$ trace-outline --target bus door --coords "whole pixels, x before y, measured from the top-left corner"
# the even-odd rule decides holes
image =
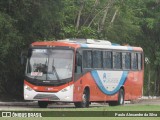
[[[75,67],[74,82],[74,101],[79,101],[81,97],[80,98],[81,94],[82,88],[83,87],[82,82],[82,75],[83,77],[82,68],[82,53],[81,55],[80,51],[77,51],[75,57],[76,55],[75,63]]]

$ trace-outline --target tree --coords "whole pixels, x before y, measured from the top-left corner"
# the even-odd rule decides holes
[[[160,37],[160,28],[159,30],[160,24],[160,17],[159,19],[160,11],[160,1],[158,0],[149,0],[145,1],[145,6],[143,8],[141,16],[140,16],[142,19],[140,23],[143,32],[143,36],[144,42],[142,43],[141,41],[141,44],[143,47],[147,56],[151,62],[150,63],[151,69],[153,72],[152,80],[151,83],[155,83],[150,86],[153,88],[154,88],[152,92],[153,95],[159,95],[160,89],[160,79],[159,81],[160,75],[160,56],[160,43],[159,45]]]
[[[151,76],[151,94],[159,94],[160,85],[159,77],[160,79],[160,46],[159,42],[160,38],[160,17],[159,19],[160,11],[160,0],[144,0],[146,1],[138,0],[81,0],[83,1],[75,0],[9,0],[0,0],[0,62],[1,67],[0,80],[0,91],[17,94],[20,92],[15,92],[15,88],[19,88],[22,94],[24,67],[20,65],[19,57],[22,51],[27,49],[30,44],[35,41],[50,40],[54,40],[64,38],[85,38],[104,39],[113,42],[121,44],[125,43],[134,46],[140,46],[144,49],[145,55],[149,58],[150,62]],[[145,78],[145,88],[147,88],[147,82]],[[146,68],[145,71],[147,77],[148,71]],[[153,92],[152,88],[156,88]]]
[[[1,13],[0,14],[0,57],[0,72],[0,91],[4,93],[8,92],[12,92],[10,91],[11,89],[13,93],[14,92],[16,91],[14,84],[15,86],[19,80],[15,81],[14,80],[18,77],[16,76],[21,76],[21,77],[23,76],[18,74],[21,73],[22,75],[22,72],[19,63],[19,56],[22,45],[23,45],[22,38],[19,34],[18,32],[19,31],[14,28],[14,20],[9,16],[5,14]],[[18,86],[17,89],[19,89]],[[15,68],[16,65],[16,70]]]

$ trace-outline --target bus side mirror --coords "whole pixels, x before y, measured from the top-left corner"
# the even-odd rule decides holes
[[[20,61],[21,65],[24,65],[26,61],[27,57],[27,56],[25,52],[21,52]]]

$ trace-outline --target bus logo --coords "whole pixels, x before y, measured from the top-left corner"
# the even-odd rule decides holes
[[[106,82],[106,73],[104,73],[103,76],[103,81]]]

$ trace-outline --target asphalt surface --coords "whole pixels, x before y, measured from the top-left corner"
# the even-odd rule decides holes
[[[21,102],[0,102],[0,110],[28,110],[37,109],[37,111],[39,107],[37,101],[25,101]],[[150,97],[151,98],[147,97],[143,97],[143,98],[133,101],[129,102],[131,101],[125,101],[125,105],[129,106],[136,105],[160,105],[160,98],[158,97],[159,98],[155,97],[156,98]],[[72,103],[65,104],[60,102],[58,103],[50,104],[49,103],[48,108],[74,108],[74,104]],[[106,103],[93,103],[89,106],[92,107],[97,107],[108,106],[108,104]]]
[[[30,110],[35,109],[33,110],[37,109],[37,110],[39,109],[38,102],[36,101],[32,102],[0,102],[0,110]],[[57,103],[49,104],[47,108],[49,109],[50,107],[51,109],[54,108],[60,109],[67,108],[75,108],[74,104],[72,103],[64,104],[66,103],[59,103],[61,102]],[[97,107],[108,106],[108,104],[106,103],[100,103],[102,104],[97,103],[93,103],[89,106],[92,107]]]

